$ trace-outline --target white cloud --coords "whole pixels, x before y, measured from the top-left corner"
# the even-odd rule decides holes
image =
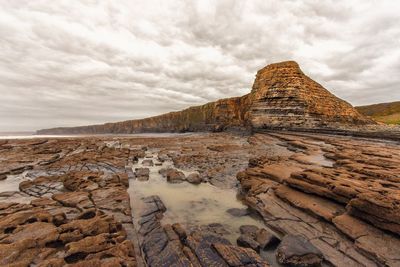
[[[100,1],[0,0],[0,93],[2,101],[0,108],[0,131],[29,130],[49,127],[81,125],[146,117],[226,97],[243,95],[250,90],[256,71],[269,63],[291,59],[298,61],[305,72],[337,95],[357,105],[378,102],[400,100],[400,62],[400,29],[399,2],[395,0],[377,1],[369,0],[336,1],[256,0],[249,1],[233,0],[203,1],[188,0],[184,1],[138,0]]]

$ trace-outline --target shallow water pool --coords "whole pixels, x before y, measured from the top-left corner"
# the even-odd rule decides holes
[[[224,236],[234,244],[239,236],[239,226],[247,224],[255,225],[259,227],[265,227],[264,223],[253,214],[239,217],[235,217],[226,211],[232,208],[246,209],[247,208],[237,197],[237,191],[234,189],[221,189],[208,183],[203,183],[198,185],[194,185],[187,182],[176,184],[168,183],[165,178],[160,175],[158,171],[163,168],[173,167],[172,162],[168,161],[160,163],[157,159],[157,153],[147,152],[146,159],[151,159],[155,162],[162,165],[146,167],[150,169],[150,179],[147,181],[140,181],[135,179],[131,179],[128,191],[131,197],[131,203],[133,210],[134,218],[138,218],[138,214],[141,208],[141,198],[153,195],[158,195],[164,203],[167,209],[162,220],[164,224],[180,223],[188,229],[198,226],[206,225],[214,223],[222,224],[227,232]],[[133,170],[138,167],[144,167],[142,164],[143,158],[138,163],[133,165]],[[182,171],[187,175],[192,172]]]

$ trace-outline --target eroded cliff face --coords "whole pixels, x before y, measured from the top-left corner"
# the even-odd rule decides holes
[[[343,100],[336,97],[327,90],[304,74],[297,63],[293,61],[288,61],[269,65],[258,71],[251,93],[250,123],[253,128],[305,129],[310,128],[346,128],[359,125],[374,124],[374,122],[358,113],[350,104]]]
[[[293,61],[288,61],[269,65],[258,71],[252,90],[249,94],[241,97],[223,99],[200,106],[191,107],[182,111],[169,113],[144,119],[77,127],[57,128],[41,130],[37,134],[85,134],[120,133],[167,132],[203,131],[220,131],[228,129],[337,129],[370,124],[375,124],[375,122],[361,115],[348,103],[336,97],[327,90],[304,74],[297,63]]]
[[[108,123],[101,125],[96,125],[76,127],[64,127],[49,129],[39,130],[37,134],[83,134],[114,133],[128,134],[132,133],[161,132],[176,132],[199,131],[222,131],[226,129],[240,129],[248,127],[248,112],[250,105],[248,95],[241,97],[223,99],[200,106],[191,107],[182,111],[172,112],[157,116],[138,120],[131,120],[114,123]]]

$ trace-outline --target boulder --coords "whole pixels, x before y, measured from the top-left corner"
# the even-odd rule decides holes
[[[182,183],[186,178],[183,172],[177,170],[173,168],[168,168],[170,169],[162,169],[159,171],[162,176],[165,177],[166,177],[167,181],[171,183]]]
[[[202,179],[198,173],[191,173],[193,174],[189,174],[186,178],[186,179],[189,183],[196,184],[200,184],[202,181]]]
[[[136,168],[135,171],[135,177],[140,181],[145,181],[149,180],[150,175],[150,171],[149,168]]]

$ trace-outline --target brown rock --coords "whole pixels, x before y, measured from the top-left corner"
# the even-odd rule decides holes
[[[327,200],[320,197],[307,194],[301,192],[282,185],[275,190],[275,194],[281,198],[289,202],[293,205],[299,208],[324,219],[330,221],[336,216],[341,214],[345,212],[344,207],[333,202]]]
[[[255,238],[257,233],[259,230],[260,229],[256,226],[252,225],[241,225],[239,229],[241,234],[245,235],[249,235],[254,238]]]
[[[173,183],[180,183],[184,181],[186,179],[184,174],[182,172],[175,169],[167,169],[164,173],[163,177],[164,176],[165,176],[168,182]]]
[[[187,235],[187,234],[184,228],[181,224],[177,223],[173,224],[172,226],[174,230],[182,241],[186,239]]]
[[[91,236],[100,234],[105,233],[114,233],[122,230],[121,224],[115,221],[114,218],[106,215],[100,215],[89,219],[78,220],[74,220],[68,223],[64,224],[59,227],[60,234],[60,238],[63,242],[67,243],[73,241],[77,241],[81,239],[86,236]]]
[[[248,234],[242,234],[237,240],[237,244],[242,247],[246,248],[250,248],[257,252],[261,251],[260,250],[260,245],[254,238],[254,237]]]
[[[219,254],[226,262],[230,266],[253,266],[266,267],[271,266],[267,262],[261,259],[259,255],[258,255],[253,251],[249,249],[241,248],[229,245],[217,243],[212,245]]]
[[[142,165],[145,166],[153,166],[154,165],[153,160],[149,159],[146,159],[142,161]]]
[[[396,234],[400,235],[400,190],[389,194],[383,195],[378,192],[373,192],[358,194],[357,197],[351,200],[348,205],[348,209],[350,210],[350,213],[365,220],[370,222],[374,225],[382,229],[390,231]]]
[[[89,197],[89,193],[81,191],[82,192],[70,192],[58,194],[53,194],[53,199],[59,202],[63,205],[69,207],[75,207],[81,210],[81,211],[94,208],[94,204],[93,203]]]
[[[59,236],[57,229],[53,224],[41,222],[36,222],[34,223],[20,226],[15,229],[12,234],[5,238],[0,242],[5,243],[12,243],[17,242],[23,240],[29,240],[36,246],[41,247],[45,245],[46,243],[57,240]]]
[[[186,178],[186,179],[189,183],[196,184],[200,184],[202,181],[202,179],[198,173],[191,173],[193,174],[189,174]]]
[[[116,187],[111,187],[109,188],[105,188],[99,189],[92,191],[91,195],[91,199],[93,200],[95,207],[103,211],[107,214],[113,215],[119,222],[124,223],[131,223],[131,212],[129,195],[124,188]]]
[[[343,214],[334,218],[333,223],[344,233],[354,240],[357,247],[364,252],[374,256],[382,264],[389,266],[396,266],[400,264],[400,260],[397,255],[400,255],[400,240],[396,237],[386,233],[362,221],[347,214]]]
[[[145,181],[149,180],[150,175],[150,171],[149,168],[136,168],[135,171],[135,177],[140,181]]]
[[[101,235],[91,236],[85,237],[85,238],[75,242],[71,242],[66,245],[66,255],[65,260],[70,263],[74,261],[75,258],[79,255],[87,255],[87,254],[100,252],[111,248],[118,242],[115,237],[109,234],[99,234]]]
[[[273,245],[279,242],[280,240],[275,236],[271,233],[269,232],[265,229],[261,229],[257,232],[255,241],[259,243],[260,249],[265,249],[272,245]]]
[[[317,249],[307,240],[303,237],[298,235],[286,235],[277,249],[276,254],[277,259],[280,264],[287,264],[291,266],[320,266],[322,262],[323,258],[321,252]]]

